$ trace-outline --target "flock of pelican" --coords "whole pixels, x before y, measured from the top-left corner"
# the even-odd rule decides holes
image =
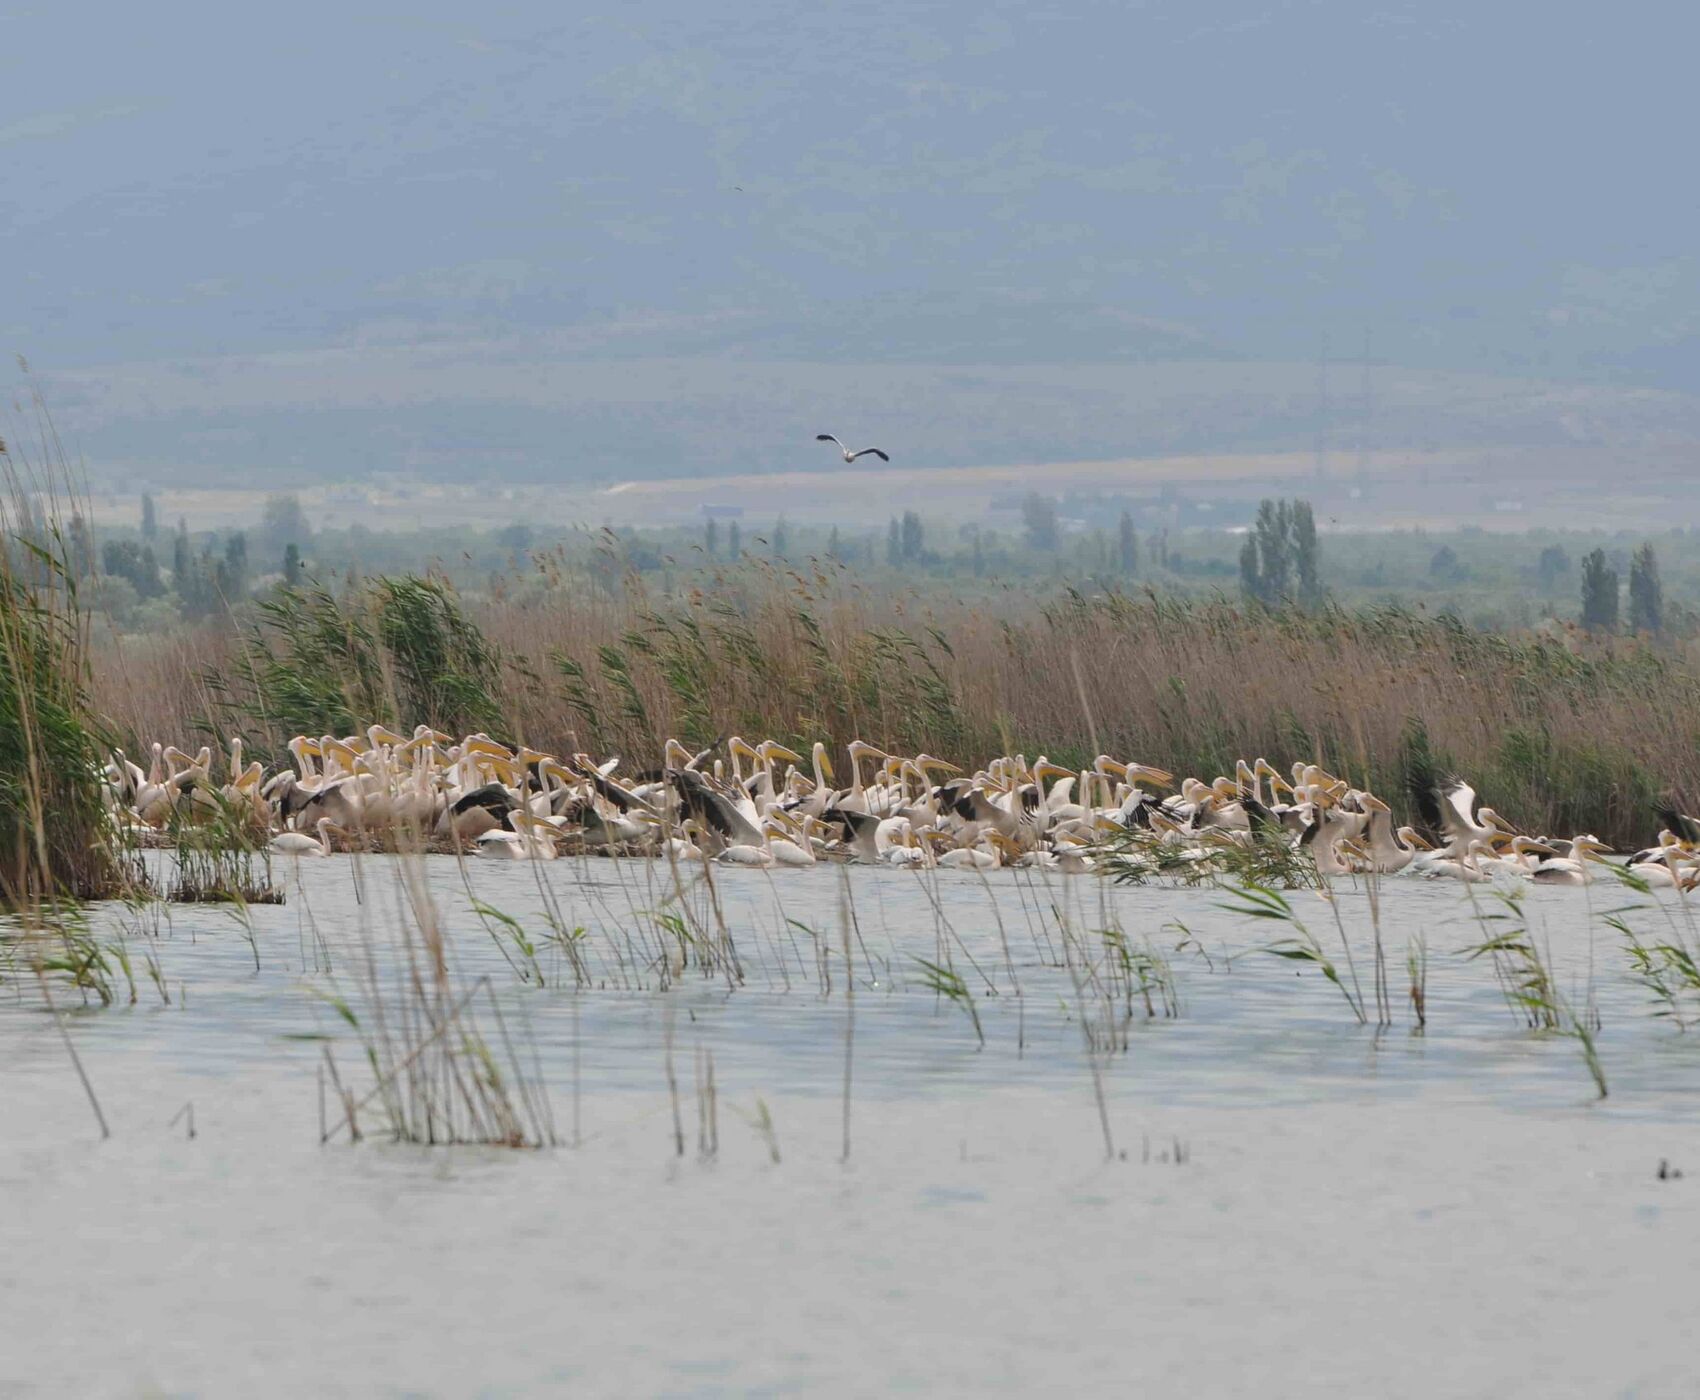
[[[896,756],[859,739],[848,744],[849,783],[840,786],[826,745],[815,742],[808,760],[773,739],[752,744],[737,736],[696,754],[668,739],[661,768],[621,774],[620,761],[510,747],[480,733],[457,738],[422,725],[407,736],[374,724],[358,735],[293,738],[290,765],[270,774],[232,738],[223,782],[213,774],[214,753],[154,745],[148,770],[116,752],[104,775],[112,818],[121,825],[159,830],[224,813],[263,833],[277,854],[313,858],[389,835],[507,860],[550,860],[562,853],[636,855],[761,867],[804,866],[835,858],[912,868],[1039,867],[1080,874],[1100,866],[1107,836],[1132,832],[1142,846],[1190,859],[1263,836],[1310,856],[1321,876],[1419,874],[1473,882],[1505,877],[1579,886],[1597,878],[1610,851],[1590,834],[1558,839],[1520,834],[1458,778],[1413,796],[1433,840],[1395,822],[1389,804],[1312,764],[1296,763],[1286,776],[1260,757],[1208,782],[1102,754],[1080,770],[1018,755],[997,758],[971,774],[936,756]],[[1700,823],[1672,812],[1656,846],[1630,856],[1627,866],[1649,883],[1691,889],[1700,883]]]

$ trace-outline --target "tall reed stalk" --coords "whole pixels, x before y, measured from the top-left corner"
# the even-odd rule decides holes
[[[89,701],[89,618],[79,599],[79,582],[88,563],[82,544],[62,522],[59,501],[72,480],[63,456],[53,445],[37,461],[0,444],[0,902],[38,907],[64,897],[83,898],[111,895],[119,888],[119,870],[102,799],[101,770],[108,753]]]

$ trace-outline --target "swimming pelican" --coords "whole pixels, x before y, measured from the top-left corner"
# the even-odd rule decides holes
[[[269,843],[269,849],[275,853],[298,857],[328,857],[332,852],[327,831],[333,824],[330,818],[321,816],[315,824],[318,835],[316,839],[298,831],[287,831],[274,836]]]
[[[792,814],[774,806],[769,812],[763,825],[767,833],[766,847],[775,864],[790,867],[803,867],[816,865],[816,857],[809,839],[806,822],[813,818],[806,818],[800,821]]]
[[[929,853],[919,845],[910,843],[914,838],[913,824],[907,816],[894,816],[880,821],[874,830],[873,838],[877,859],[882,863],[904,867],[916,867],[930,863]]]
[[[555,843],[560,833],[546,820],[518,810],[509,813],[508,819],[514,829],[510,831],[489,830],[476,839],[475,852],[482,858],[513,860],[554,860],[557,855]]]
[[[1361,796],[1360,803],[1369,813],[1367,828],[1367,856],[1370,869],[1379,874],[1395,874],[1407,869],[1417,857],[1418,849],[1410,840],[1411,828],[1393,829],[1390,806],[1367,792]]]
[[[1556,854],[1540,862],[1534,867],[1530,877],[1535,883],[1561,885],[1581,885],[1591,883],[1594,877],[1589,866],[1591,862],[1599,861],[1602,855],[1608,853],[1610,849],[1590,834],[1583,834],[1570,841],[1568,855]]]

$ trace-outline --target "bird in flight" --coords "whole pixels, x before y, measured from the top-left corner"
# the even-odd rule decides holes
[[[818,434],[816,440],[833,443],[838,446],[845,463],[852,463],[862,455],[874,455],[882,461],[889,463],[890,459],[887,453],[876,447],[867,447],[853,452],[832,434]]]

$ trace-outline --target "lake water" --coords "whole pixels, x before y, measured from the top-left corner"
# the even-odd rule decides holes
[[[1114,889],[1096,880],[879,869],[716,873],[720,916],[736,944],[744,979],[669,974],[650,955],[677,950],[713,920],[705,889],[687,897],[685,939],[653,916],[672,910],[664,866],[565,859],[545,866],[429,859],[424,876],[449,937],[449,980],[456,990],[489,976],[517,1062],[540,1079],[561,1145],[543,1151],[382,1141],[382,1114],[364,1111],[365,1141],[320,1143],[320,1066],[327,1046],[351,1089],[372,1087],[360,1042],[323,994],[335,986],[368,1017],[403,923],[401,862],[301,861],[285,906],[254,907],[251,940],[227,910],[173,906],[156,939],[104,906],[94,933],[111,944],[123,933],[138,1000],[83,1009],[75,991],[55,990],[64,1021],[113,1130],[103,1142],[53,1018],[27,974],[0,983],[0,1395],[1025,1392],[1216,1395],[1689,1395],[1696,1389],[1688,1339],[1700,1193],[1700,1034],[1654,1017],[1605,912],[1636,904],[1626,918],[1650,943],[1687,931],[1675,896],[1531,889],[1523,910],[1558,992],[1585,1022],[1596,1006],[1598,1054],[1611,1094],[1601,1102],[1577,1037],[1526,1030],[1508,1008],[1489,961],[1461,951],[1510,925],[1476,920],[1505,910],[1454,885],[1389,881],[1381,892],[1393,1026],[1359,1025],[1344,996],[1310,964],[1258,950],[1291,934],[1219,908],[1226,895],[1176,888]],[[1116,985],[1102,928],[1168,981],[1180,1014]],[[1339,907],[1372,1021],[1370,907],[1363,891],[1342,890]],[[1314,893],[1290,897],[1350,987],[1333,912]],[[1404,956],[1419,937],[1428,948],[1426,1031],[1415,1033]],[[699,1077],[710,1053],[718,1096],[718,1152],[699,1153]],[[843,942],[849,928],[854,984],[848,1155],[843,1161],[847,1014]],[[985,1038],[921,960],[962,976]],[[579,987],[548,922],[584,930]],[[543,987],[499,911],[536,943]],[[677,1153],[671,1056],[685,1150]]]

